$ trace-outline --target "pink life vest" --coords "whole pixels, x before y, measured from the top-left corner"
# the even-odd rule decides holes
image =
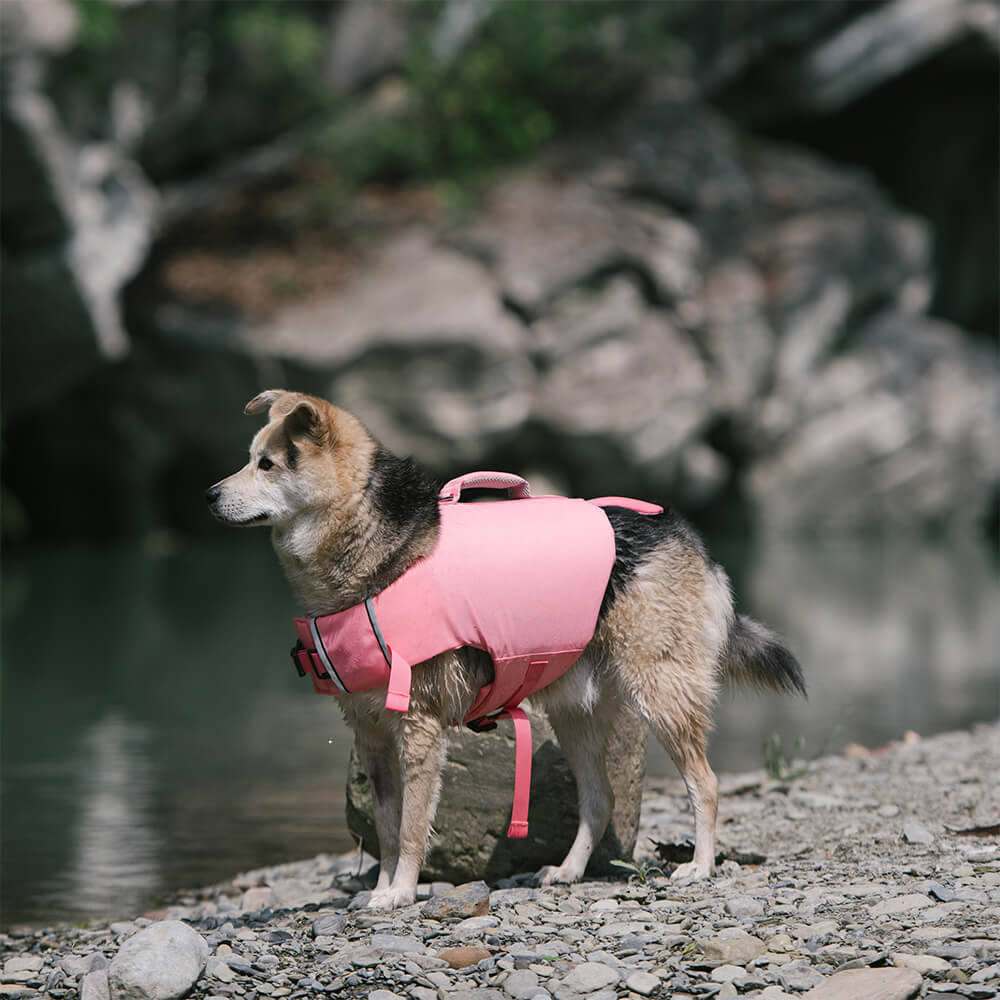
[[[623,506],[648,514],[662,512],[659,506],[625,498],[609,497],[590,501],[554,496],[532,497],[526,480],[506,473],[478,472],[451,480],[440,493],[440,535],[434,550],[373,598],[335,614],[294,619],[299,641],[292,655],[301,674],[310,673],[316,693],[337,694],[387,687],[386,708],[404,713],[408,709],[411,667],[444,652],[468,646],[486,650],[494,662],[494,681],[482,688],[463,720],[475,729],[492,728],[492,720],[508,714],[514,722],[516,740],[515,809],[508,837],[527,836],[527,789],[530,785],[530,727],[519,703],[560,676],[578,659],[593,635],[615,557],[614,532],[601,506]],[[464,487],[504,488],[512,498],[507,502],[457,503]]]

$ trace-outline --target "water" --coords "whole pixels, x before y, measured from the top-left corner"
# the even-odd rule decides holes
[[[215,544],[193,543],[170,554],[152,555],[138,548],[71,547],[14,552],[5,558],[3,597],[1,925],[133,916],[180,887],[209,884],[250,868],[353,846],[343,819],[344,776],[351,741],[332,700],[314,696],[288,660],[295,608],[263,532],[244,532]],[[808,703],[742,691],[722,697],[710,756],[719,771],[761,767],[763,740],[775,730],[789,749],[802,737],[807,754],[853,741],[878,746],[911,727],[924,735],[1000,715],[997,658],[1000,642],[1000,576],[981,544],[937,546],[900,542],[712,547],[732,572],[742,607],[781,630],[804,663],[811,693]],[[649,771],[654,774],[674,774],[660,748],[650,749]]]

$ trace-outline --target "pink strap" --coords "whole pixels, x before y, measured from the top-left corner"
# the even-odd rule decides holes
[[[526,499],[531,497],[529,484],[521,477],[513,474],[500,472],[481,471],[466,474],[455,478],[448,482],[439,493],[439,499],[453,502],[457,502],[463,489],[473,488],[506,489],[511,499]]]
[[[645,515],[654,515],[663,513],[664,508],[656,504],[631,498],[611,496],[589,499],[590,504],[602,507],[614,506],[630,509]]]
[[[409,706],[411,679],[411,665],[390,647],[389,649],[391,660],[387,695],[385,705],[386,709],[401,712],[407,712]]]
[[[531,777],[532,743],[530,723],[524,711],[517,707],[506,710],[503,714],[511,718],[515,731],[515,772],[512,817],[507,836],[513,840],[527,837]]]

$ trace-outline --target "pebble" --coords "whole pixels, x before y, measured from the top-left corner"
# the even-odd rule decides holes
[[[752,865],[726,861],[714,879],[683,886],[654,874],[644,884],[592,879],[572,886],[535,888],[521,874],[492,887],[481,882],[423,887],[420,903],[391,913],[364,910],[356,852],[262,869],[227,884],[187,896],[165,909],[170,920],[157,923],[141,918],[112,925],[0,933],[0,951],[4,956],[0,999],[149,1000],[153,992],[121,993],[112,988],[124,954],[138,949],[163,922],[182,928],[195,957],[187,994],[193,1000],[304,1000],[312,996],[361,1000],[637,1000],[652,998],[787,1000],[909,1000],[922,989],[927,1000],[995,1000],[1000,991],[1000,854],[987,843],[951,836],[947,829],[984,824],[1000,813],[999,783],[963,782],[962,775],[1000,772],[1000,726],[988,726],[855,757],[825,757],[783,791],[774,790],[763,774],[720,798],[720,849],[765,857]],[[637,843],[680,843],[691,831],[682,782],[649,780]],[[889,804],[901,814],[933,815],[941,831],[926,845],[888,828]],[[637,862],[663,863],[640,852]],[[798,819],[786,818],[793,801]]]

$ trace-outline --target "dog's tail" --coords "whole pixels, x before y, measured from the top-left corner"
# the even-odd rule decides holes
[[[805,696],[806,690],[801,668],[797,660],[776,635],[763,625],[744,615],[737,614],[733,619],[725,646],[720,659],[724,676],[729,680],[786,693],[797,692]]]

